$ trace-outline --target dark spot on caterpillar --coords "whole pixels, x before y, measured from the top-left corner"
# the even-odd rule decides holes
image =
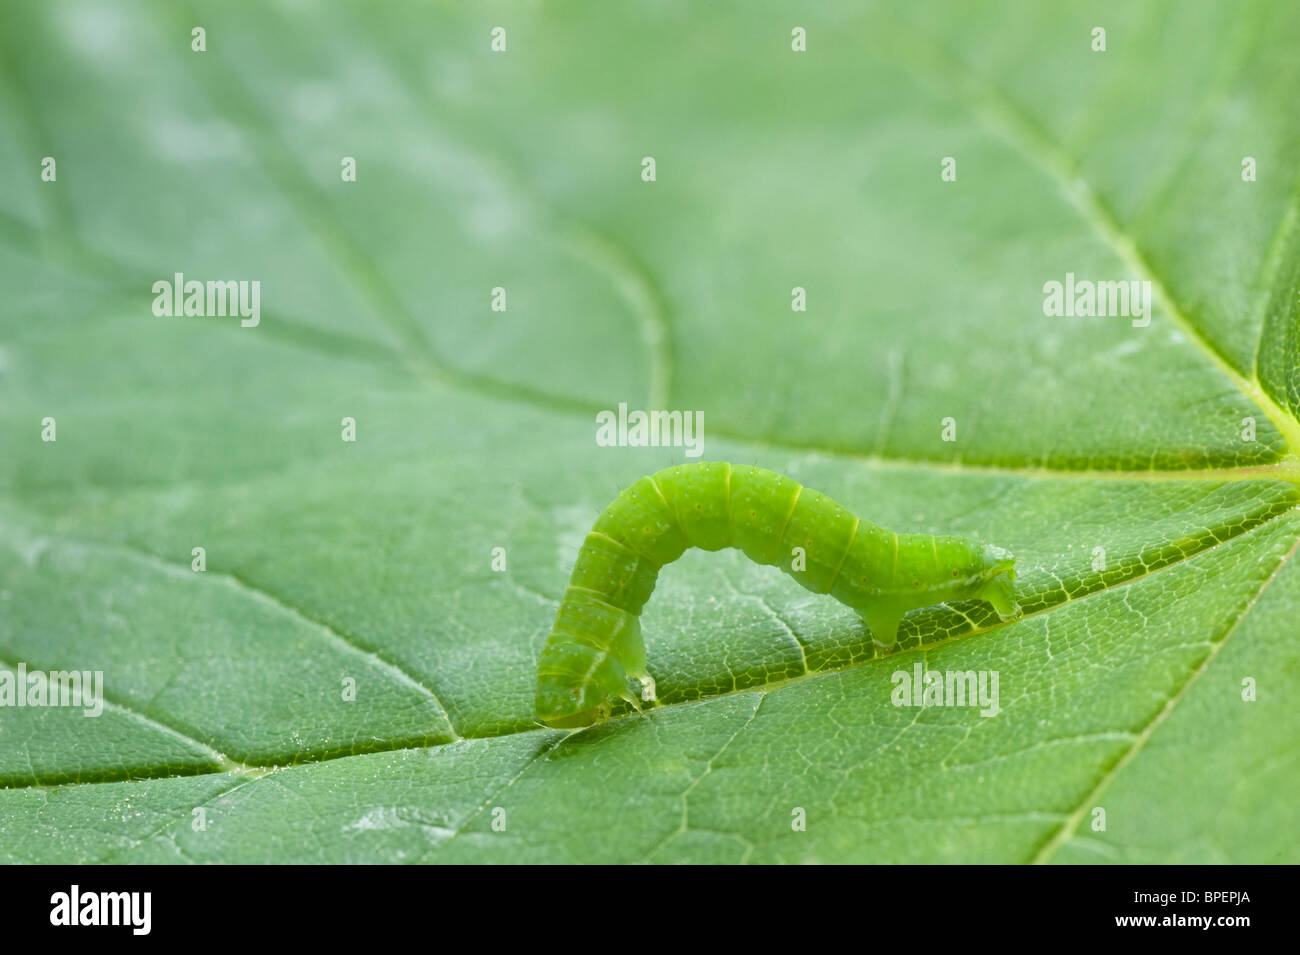
[[[959,571],[955,568],[952,572],[952,576],[956,577],[959,576]]]

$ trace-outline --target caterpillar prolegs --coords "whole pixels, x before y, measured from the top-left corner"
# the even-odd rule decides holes
[[[988,601],[1004,621],[1021,613],[1013,592],[1014,557],[1006,550],[961,537],[900,535],[857,518],[829,498],[773,471],[724,463],[679,464],[638,480],[605,509],[584,541],[538,665],[537,716],[543,723],[560,728],[585,726],[609,717],[613,700],[624,699],[636,708],[655,697],[655,684],[648,672],[638,616],[654,588],[660,567],[677,559],[690,546],[712,551],[735,546],[757,563],[778,566],[811,592],[829,595],[859,612],[879,643],[894,644],[900,620],[907,611],[946,601],[973,598]]]

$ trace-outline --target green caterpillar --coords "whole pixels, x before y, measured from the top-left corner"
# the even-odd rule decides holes
[[[756,467],[737,467],[725,462],[685,464],[665,469],[632,484],[602,513],[583,544],[553,626],[539,659],[536,707],[539,720],[554,728],[582,727],[609,717],[613,699],[624,699],[636,709],[655,698],[655,682],[648,672],[638,616],[654,588],[659,570],[693,546],[712,551],[734,546],[758,563],[780,567],[811,592],[829,594],[860,613],[879,643],[894,644],[900,620],[907,611],[946,601],[976,598],[989,602],[1004,621],[1021,614],[1014,595],[1014,558],[1008,551],[964,538],[897,534],[857,518],[829,498],[779,474]]]

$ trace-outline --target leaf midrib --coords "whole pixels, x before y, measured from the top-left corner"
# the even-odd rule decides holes
[[[267,758],[266,762],[236,760],[182,730],[162,722],[158,718],[134,711],[141,717],[214,753],[221,759],[224,768],[211,772],[197,772],[185,775],[200,776],[229,773],[260,776],[279,769],[367,756],[376,753],[434,749],[475,739],[492,739],[534,734],[554,734],[556,730],[536,728],[480,734],[468,733],[457,739],[435,744],[411,745],[409,739],[388,741],[393,745],[379,745],[361,752],[350,752],[303,759]],[[919,649],[931,649],[1051,613],[1068,605],[1125,588],[1259,532],[1300,509],[1299,505],[1278,512],[1240,533],[1218,540],[1175,561],[1086,593],[1044,606],[1008,623],[998,623],[927,642]],[[762,685],[732,690],[696,699],[662,704],[647,712],[646,718],[632,715],[613,720],[651,718],[657,711],[702,704],[718,699],[749,693],[765,694],[806,681],[842,673],[902,653],[911,652],[919,648],[898,646],[870,659],[850,663],[840,667],[812,670],[796,676],[771,681]],[[169,778],[165,775],[113,775],[107,771],[101,779],[50,785],[38,783],[0,787],[0,791],[7,789],[55,788]],[[107,544],[95,541],[74,542],[59,538],[65,543],[78,543],[90,547],[111,547],[132,553],[150,563],[172,564],[160,556],[119,543]],[[251,584],[245,584],[246,588],[278,604],[289,606],[282,599]],[[565,739],[589,728],[583,728],[563,734]],[[129,710],[129,706],[118,701],[116,705]]]
[[[1134,470],[1002,465],[887,455],[852,447],[751,434],[710,425],[710,433],[722,440],[776,451],[814,454],[845,459],[857,464],[885,469],[921,469],[947,474],[1050,480],[1098,480],[1137,482],[1276,480],[1300,485],[1300,460],[1284,456],[1271,463],[1238,467]],[[387,346],[365,339],[355,339],[325,331],[264,309],[264,322],[258,331],[302,348],[318,340],[331,342],[329,347],[316,347],[322,353],[335,355],[341,342],[359,349],[347,356],[390,370],[405,367],[426,386],[441,386],[466,394],[515,403],[538,411],[591,418],[603,405],[453,368],[443,368],[436,377],[427,377]],[[58,250],[68,265],[89,276],[114,265],[121,274],[138,274],[142,283],[145,277],[128,264],[85,248],[74,241]],[[235,486],[284,469],[243,472],[232,480],[103,482],[87,486],[139,490],[157,488]],[[0,226],[20,230],[29,244],[40,233],[0,212]],[[6,232],[0,232],[0,239],[18,241]]]

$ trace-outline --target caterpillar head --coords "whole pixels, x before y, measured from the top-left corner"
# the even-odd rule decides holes
[[[866,596],[857,607],[871,631],[875,642],[887,647],[895,644],[900,621],[908,611],[940,603],[976,599],[990,603],[1003,620],[1019,616],[1021,612],[1014,595],[1015,558],[1004,549],[961,537],[934,537],[926,535],[898,535],[896,552],[889,546],[881,559],[888,569],[881,589]]]
[[[981,552],[979,569],[974,576],[977,583],[973,596],[989,603],[1003,621],[1021,616],[1021,609],[1015,598],[1013,582],[1015,578],[1015,558],[1008,550],[992,545],[984,545]]]
[[[971,599],[983,600],[991,604],[1003,621],[1021,615],[1014,594],[1015,558],[1009,551],[997,546],[984,544],[966,537],[918,538],[921,543],[913,557],[916,563],[938,567],[938,572],[930,583],[921,578],[916,585],[920,588],[913,601],[913,606],[925,606],[940,602]]]

